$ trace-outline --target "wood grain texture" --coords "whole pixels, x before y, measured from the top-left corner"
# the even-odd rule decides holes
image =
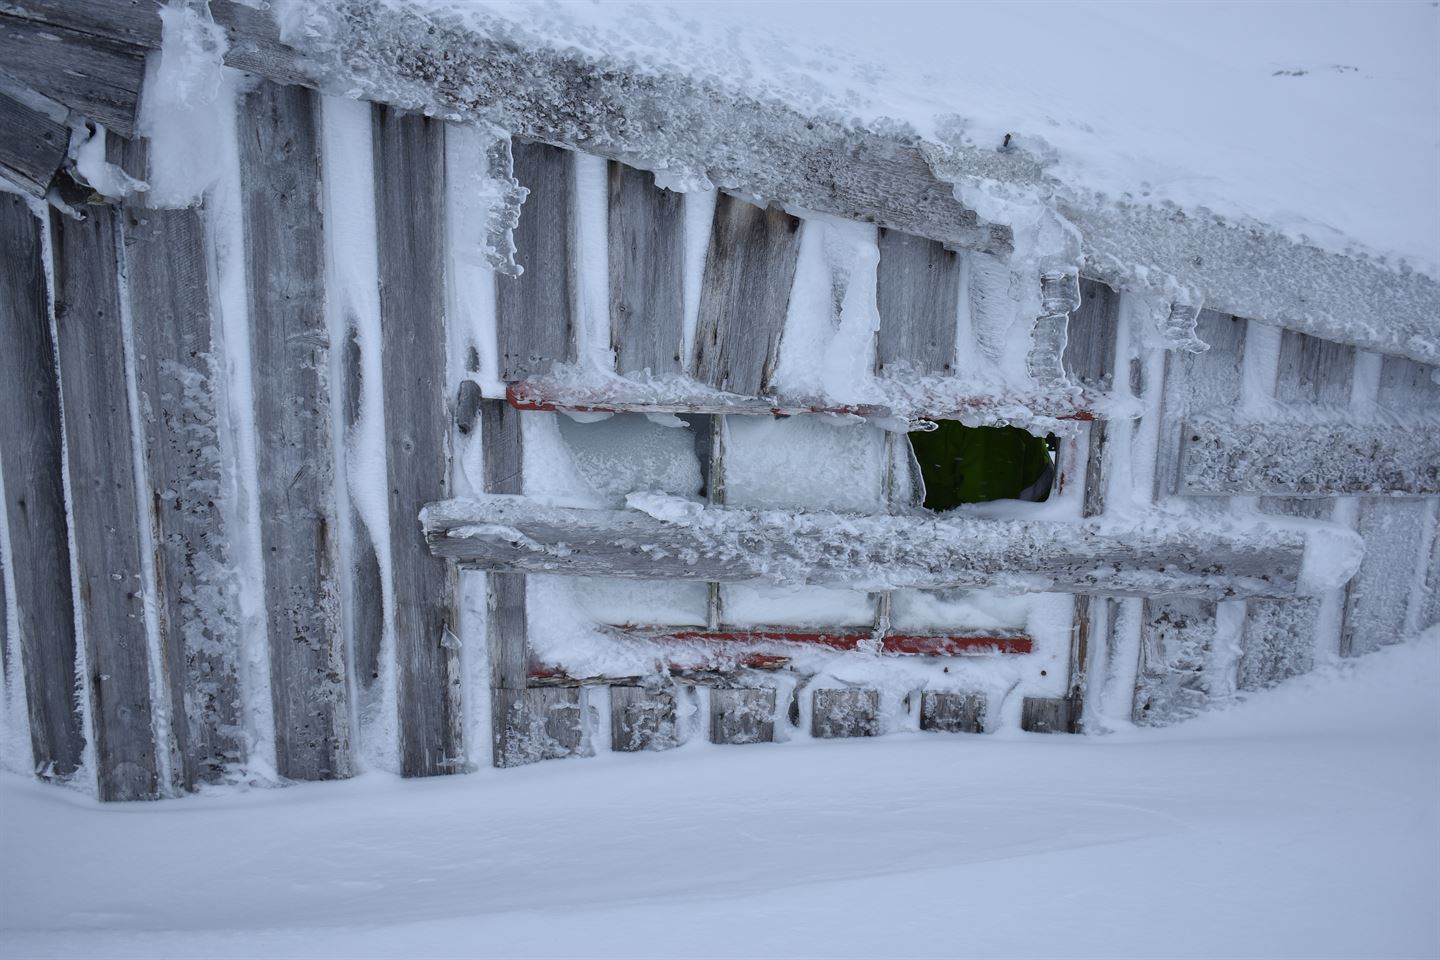
[[[608,165],[608,236],[611,345],[616,357],[616,370],[622,374],[649,371],[655,375],[681,373],[685,366],[682,352],[684,308],[684,234],[683,195],[656,186],[651,173],[612,161]]]
[[[1206,675],[1216,637],[1216,605],[1212,602],[1190,598],[1147,599],[1143,601],[1140,664],[1136,682],[1132,718],[1137,725],[1160,726],[1188,718],[1203,709],[1211,695]]]
[[[878,232],[879,260],[877,275],[877,304],[880,320],[877,336],[876,369],[881,375],[946,374],[954,369],[960,288],[960,257],[940,242],[881,227]]]
[[[774,719],[776,704],[776,691],[772,688],[717,688],[710,692],[710,741],[717,744],[746,744],[772,741],[774,737]]]
[[[757,579],[779,584],[830,584],[870,590],[989,585],[999,576],[1025,575],[1031,589],[1146,596],[1157,592],[1222,599],[1294,595],[1305,539],[1303,532],[1284,526],[1120,526],[1052,520],[1026,521],[923,516],[846,516],[843,525],[827,513],[789,515],[710,505],[696,522],[672,524],[637,511],[556,507],[522,497],[488,497],[427,505],[425,519],[427,540],[435,554],[478,569],[568,575],[737,582]],[[1335,570],[1337,584],[1347,571]]]
[[[955,733],[985,733],[986,699],[983,694],[925,690],[921,692],[920,711],[920,730]]]
[[[1290,404],[1349,406],[1355,358],[1355,347],[1324,340],[1285,328],[1281,337],[1275,392],[1276,399]]]
[[[680,744],[676,719],[676,700],[673,692],[663,689],[653,689],[642,686],[614,686],[610,688],[611,708],[611,744],[613,750],[624,752],[654,751],[672,748]]]
[[[224,512],[218,386],[223,371],[212,341],[212,313],[203,217],[200,209],[156,210],[126,204],[120,215],[141,416],[146,497],[153,537],[159,618],[166,663],[176,784],[187,791],[202,782],[218,782],[245,759],[239,678],[239,617],[229,535]]]
[[[260,518],[278,772],[287,779],[310,780],[348,777],[352,770],[345,650],[339,607],[337,522],[325,281],[326,253],[322,208],[318,96],[311,91],[266,82],[241,98],[238,115],[255,419]]]
[[[722,192],[717,200],[701,287],[693,376],[714,388],[747,396],[761,395],[767,389],[777,358],[798,257],[800,221],[777,207],[761,208]]]
[[[379,241],[380,304],[389,497],[391,562],[395,603],[393,618],[398,674],[402,775],[423,776],[460,772],[465,763],[458,633],[457,575],[453,567],[428,556],[418,518],[422,505],[449,490],[451,424],[447,383],[445,158],[443,122],[377,105],[373,111],[376,218]]]
[[[1082,732],[1083,701],[1076,697],[1025,697],[1022,704],[1021,725],[1023,731],[1039,733],[1065,733],[1074,734]]]
[[[62,429],[56,351],[52,332],[42,241],[43,224],[21,196],[0,192],[0,309],[0,421],[0,465],[4,478],[5,501],[3,515],[8,528],[18,630],[34,770],[43,778],[69,778],[80,765],[85,739],[76,698],[77,650],[62,460]]]
[[[1277,421],[1237,421],[1223,417],[1192,417],[1183,424],[1179,484],[1183,494],[1212,496],[1249,495],[1297,498],[1325,498],[1347,495],[1380,494],[1429,497],[1440,494],[1440,427],[1419,420],[1408,426],[1356,423],[1347,418],[1305,420],[1298,417]]]
[[[811,726],[811,735],[816,738],[874,737],[881,733],[879,712],[880,690],[868,688],[818,688],[813,691]]]
[[[0,0],[0,12],[17,17],[30,19],[130,45],[150,48],[159,47],[161,40],[160,0]]]
[[[518,277],[496,276],[496,318],[501,380],[509,382],[546,374],[555,363],[573,360],[576,301],[577,233],[575,206],[575,153],[540,143],[516,142],[512,144],[514,177],[530,191],[522,206],[519,224],[513,232],[517,262],[525,271]]]
[[[1199,314],[1196,333],[1210,348],[1200,353],[1170,351],[1165,356],[1160,435],[1156,466],[1155,497],[1161,499],[1178,493],[1184,420],[1195,415],[1211,415],[1236,408],[1241,400],[1241,382],[1246,322],[1237,318],[1205,310]]]
[[[61,124],[0,92],[0,175],[33,197],[43,198],[55,173],[65,161],[70,132]]]
[[[351,501],[350,516],[352,553],[349,574],[352,584],[348,598],[354,673],[361,693],[368,693],[380,677],[384,627],[383,587],[376,548],[376,531],[371,531]],[[361,346],[357,329],[352,323],[348,329],[344,347],[343,374],[344,380],[342,422],[346,437],[351,437],[363,413],[363,391]]]
[[[143,50],[63,28],[0,13],[0,71],[29,87],[127,138],[133,135],[145,65]]]
[[[1067,375],[1081,385],[1107,392],[1113,384],[1116,343],[1119,326],[1120,293],[1102,282],[1083,277],[1080,281],[1080,304],[1069,316],[1068,333],[1063,362]]]
[[[52,210],[51,221],[57,340],[78,582],[79,613],[85,644],[99,794],[102,800],[155,799],[161,790],[149,672],[164,668],[151,662],[144,610],[145,588],[140,539],[142,519],[138,512],[130,404],[124,372],[127,364],[121,315],[116,221],[111,207],[90,207],[85,221],[76,221]]]

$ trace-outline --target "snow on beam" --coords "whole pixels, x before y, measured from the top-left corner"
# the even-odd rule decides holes
[[[1236,422],[1215,418],[1192,418],[1183,425],[1181,458],[1181,485],[1184,494],[1217,495],[1256,495],[1315,498],[1343,495],[1378,494],[1425,496],[1440,494],[1440,432],[1434,424],[1405,426],[1343,422]]]
[[[640,511],[554,506],[526,497],[494,496],[429,504],[421,517],[431,551],[465,566],[495,571],[726,582],[833,585],[869,590],[987,585],[1028,592],[1065,591],[1113,595],[1184,595],[1213,599],[1292,596],[1334,588],[1354,575],[1363,549],[1355,534],[1335,526],[1300,527],[1278,523],[1201,526],[1186,518],[1156,516],[1126,526],[1104,521],[1004,520],[965,518],[770,512],[714,507],[648,494],[644,506],[666,520]]]

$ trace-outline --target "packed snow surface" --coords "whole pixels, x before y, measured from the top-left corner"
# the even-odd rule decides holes
[[[1403,258],[1430,276],[1440,276],[1440,7],[1432,3],[1176,3],[1031,2],[1020,4],[936,3],[902,0],[816,4],[789,0],[647,0],[643,2],[539,3],[522,0],[396,0],[398,5],[462,13],[479,25],[499,21],[533,41],[632,64],[643,70],[694,74],[747,94],[875,127],[896,120],[924,138],[999,148],[1007,139],[1046,164],[1049,173],[1074,190],[1257,221],[1334,251],[1353,249]]]
[[[741,747],[692,744],[670,754],[614,754],[421,782],[371,773],[348,783],[223,792],[152,804],[111,805],[7,774],[0,778],[0,954],[13,957],[776,956],[1434,957],[1440,952],[1440,814],[1440,714],[1432,694],[1440,680],[1440,629],[1417,640],[1308,675],[1241,704],[1168,730],[1122,730],[1103,738],[1004,733],[987,736],[908,734],[872,741],[810,741]]]

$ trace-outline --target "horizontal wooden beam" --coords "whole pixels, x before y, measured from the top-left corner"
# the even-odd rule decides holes
[[[710,415],[790,416],[804,414],[850,415],[871,418],[897,417],[936,420],[991,418],[1011,423],[1037,417],[1059,420],[1090,421],[1107,418],[1100,409],[1103,398],[1059,390],[1055,395],[1024,398],[933,396],[934,403],[907,397],[892,404],[865,403],[833,404],[811,398],[751,397],[705,390],[700,384],[691,390],[679,384],[668,386],[618,379],[607,382],[604,388],[573,386],[528,380],[506,386],[506,399],[515,409],[541,411],[625,413],[680,413]]]
[[[44,197],[54,175],[65,161],[70,133],[63,124],[0,90],[0,175],[34,197]]]
[[[1352,576],[1364,549],[1355,535],[1338,527],[1310,531],[1278,521],[1201,526],[1187,519],[1158,516],[1126,525],[1102,521],[1000,520],[955,516],[905,516],[775,512],[709,507],[676,499],[655,508],[678,519],[664,521],[641,511],[562,507],[515,495],[429,503],[421,516],[432,552],[468,567],[495,571],[698,581],[836,585],[869,590],[992,585],[1018,591],[1144,596],[1183,595],[1215,599],[1288,596],[1332,588]]]
[[[129,139],[133,134],[145,64],[144,50],[121,42],[114,42],[96,35],[81,33],[60,26],[0,13],[0,71],[16,81]]]
[[[1440,494],[1440,422],[1403,426],[1341,422],[1236,422],[1213,418],[1193,418],[1185,422],[1181,442],[1181,493],[1204,495],[1250,495],[1319,498],[1341,495],[1376,495],[1432,496]]]

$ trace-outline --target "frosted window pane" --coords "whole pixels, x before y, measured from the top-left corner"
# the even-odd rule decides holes
[[[671,427],[657,424],[638,414],[621,414],[597,422],[578,423],[563,415],[558,418],[560,431],[578,471],[593,489],[613,507],[623,507],[626,494],[639,491],[657,491],[678,496],[697,497],[701,486],[700,464],[694,448],[694,433],[687,427]]]
[[[867,592],[814,586],[786,587],[771,585],[734,584],[721,586],[722,619],[725,624],[744,627],[765,626],[857,627],[868,630],[872,626],[874,617],[874,602]]]
[[[1024,595],[1008,596],[985,590],[965,589],[931,591],[913,590],[892,591],[891,623],[893,630],[941,630],[952,631],[965,628],[990,629],[1023,629],[1027,619],[1027,599]]]
[[[883,493],[884,433],[868,423],[847,423],[816,415],[804,415],[785,418],[727,416],[724,461],[725,498],[727,505],[772,509],[803,508],[871,513],[884,512]]]

